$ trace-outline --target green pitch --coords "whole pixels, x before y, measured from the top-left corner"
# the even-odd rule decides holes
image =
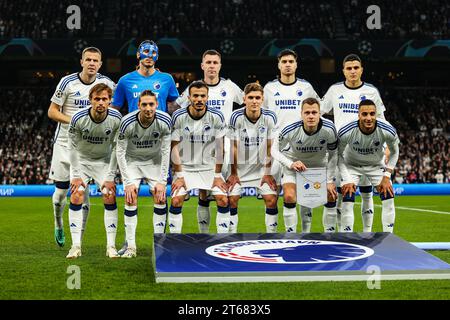
[[[225,299],[229,300],[303,299],[448,299],[450,295],[450,280],[394,281],[381,281],[381,289],[368,290],[366,282],[254,283],[206,284],[155,284],[152,263],[152,200],[142,198],[139,209],[137,235],[138,258],[111,260],[105,257],[106,238],[103,219],[103,208],[100,198],[91,198],[91,212],[83,242],[83,256],[76,260],[67,260],[65,257],[70,247],[70,235],[68,226],[67,207],[64,217],[66,237],[66,246],[60,249],[53,240],[53,216],[50,198],[0,198],[0,299],[156,299],[160,300],[193,299]],[[450,242],[450,202],[448,196],[405,197],[396,197],[397,215],[395,233],[409,242]],[[263,202],[254,198],[243,198],[240,203],[239,214],[239,232],[265,232]],[[196,213],[197,198],[191,198],[184,207],[184,233],[197,232]],[[66,271],[70,265],[77,265],[81,272],[81,289],[67,289],[67,281],[70,276]],[[119,226],[117,238],[118,250],[124,238],[123,219],[123,199],[119,199]],[[312,232],[321,232],[322,209],[313,212]],[[380,200],[375,199],[374,231],[381,231]],[[450,251],[433,251],[435,255],[450,264]],[[355,217],[355,231],[361,230],[361,218],[358,213]],[[283,222],[280,216],[279,231],[283,232]],[[215,231],[214,214],[211,231]],[[215,213],[215,204],[210,207]],[[354,209],[361,210],[358,204]],[[281,200],[278,207],[282,210]]]

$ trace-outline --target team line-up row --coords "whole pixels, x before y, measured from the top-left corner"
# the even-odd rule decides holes
[[[384,107],[377,89],[361,81],[362,63],[356,55],[348,55],[342,64],[346,81],[332,86],[321,101],[308,82],[296,78],[297,58],[295,51],[285,50],[278,55],[280,78],[263,87],[256,83],[247,84],[243,92],[230,81],[219,78],[220,54],[214,50],[206,51],[202,59],[203,81],[193,82],[181,96],[172,101],[175,109],[171,116],[162,110],[170,110],[169,100],[161,102],[162,89],[171,86],[161,80],[148,84],[159,71],[153,69],[159,53],[154,43],[145,42],[138,49],[139,69],[120,78],[117,86],[108,78],[97,74],[101,55],[95,47],[83,50],[81,73],[63,78],[53,96],[48,116],[55,118],[51,111],[54,103],[62,115],[55,138],[51,174],[56,186],[53,198],[55,218],[55,239],[61,247],[65,242],[62,219],[67,189],[71,189],[69,216],[72,246],[67,258],[78,258],[81,254],[81,240],[89,209],[86,185],[93,179],[102,191],[105,208],[105,225],[107,237],[107,257],[136,257],[137,194],[141,180],[147,180],[154,196],[154,233],[165,232],[167,224],[171,233],[180,233],[182,228],[182,206],[189,190],[200,189],[197,212],[199,232],[209,232],[210,217],[209,198],[214,198],[217,203],[216,227],[218,233],[237,232],[238,220],[238,203],[242,187],[256,187],[265,204],[266,232],[277,232],[278,211],[277,202],[281,185],[284,193],[283,215],[286,232],[297,232],[297,196],[296,173],[315,167],[326,168],[326,179],[314,182],[314,188],[326,187],[328,200],[324,207],[323,224],[325,232],[353,232],[353,207],[357,184],[363,196],[363,231],[370,231],[373,218],[372,186],[377,187],[382,199],[382,222],[384,231],[393,232],[395,213],[390,175],[398,159],[398,137],[395,130],[383,117]],[[114,248],[118,217],[114,181],[117,165],[123,177],[125,193],[125,222],[126,244],[119,252]],[[126,82],[127,99],[136,99],[136,109],[123,117],[114,107],[120,107],[120,93]],[[311,209],[301,205],[302,232],[309,232],[311,223]],[[171,205],[167,206],[166,185],[170,162],[173,174]],[[141,77],[139,84],[123,81],[129,75]],[[82,94],[88,97],[87,107],[78,111]],[[334,123],[319,115],[330,111],[334,112]],[[93,81],[83,82],[84,73],[91,73]],[[244,103],[239,109],[233,111],[233,103]],[[142,70],[151,74],[147,77],[140,74]],[[207,82],[216,77],[216,85]],[[128,101],[128,107],[131,111],[132,101]],[[336,192],[336,181],[341,192]],[[391,155],[385,159],[387,149]]]

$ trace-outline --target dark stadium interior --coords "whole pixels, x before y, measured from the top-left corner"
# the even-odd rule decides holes
[[[450,182],[450,79],[450,2],[443,0],[431,0],[398,2],[383,0],[377,2],[382,12],[382,30],[369,30],[366,26],[366,8],[373,3],[369,0],[301,1],[288,0],[262,1],[253,0],[207,1],[143,0],[134,2],[124,1],[63,0],[59,1],[3,0],[0,4],[0,107],[1,111],[0,142],[0,184],[50,184],[48,177],[52,148],[51,142],[56,124],[47,118],[47,111],[54,88],[62,76],[79,70],[80,49],[88,45],[96,45],[104,52],[102,72],[115,81],[135,67],[136,61],[133,49],[139,39],[154,39],[160,47],[160,58],[156,67],[173,75],[181,92],[192,81],[201,77],[200,58],[204,49],[215,48],[223,53],[223,66],[221,74],[232,79],[242,88],[248,82],[258,81],[263,84],[277,76],[276,51],[283,47],[290,47],[299,53],[299,76],[308,80],[322,96],[331,84],[342,80],[341,62],[346,53],[355,52],[363,58],[365,71],[362,78],[379,88],[387,110],[386,117],[398,130],[401,138],[401,153],[394,177],[396,183]],[[82,29],[69,31],[66,26],[68,5],[78,5],[82,13]]]

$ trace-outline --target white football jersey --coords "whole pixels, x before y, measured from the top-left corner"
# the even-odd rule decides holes
[[[208,99],[207,104],[208,108],[212,109],[216,109],[220,110],[223,114],[227,124],[233,111],[233,103],[242,104],[244,94],[242,90],[233,82],[229,79],[220,78],[218,84],[214,85],[208,85]],[[187,107],[190,103],[188,98],[189,94],[189,87],[184,90],[184,91],[175,102],[183,108]]]
[[[214,170],[216,162],[216,139],[220,139],[224,137],[226,133],[226,125],[224,116],[219,110],[207,108],[206,112],[200,119],[193,119],[189,112],[189,108],[183,108],[175,111],[172,116],[172,141],[181,141],[178,145],[181,159],[181,164],[184,171],[197,171]],[[221,160],[223,164],[223,159],[219,159]]]
[[[115,167],[110,169],[114,170],[117,166],[115,151],[115,139],[122,118],[121,114],[117,110],[110,108],[107,109],[107,116],[102,122],[98,123],[93,120],[90,114],[91,107],[78,111],[74,114],[71,121],[68,135],[69,137],[70,161],[75,177],[79,169],[79,164],[103,163],[108,164],[114,163]]]
[[[116,154],[117,152],[117,159],[122,176],[126,185],[130,184],[128,172],[128,164],[161,166],[161,175],[153,178],[159,181],[163,182],[167,181],[170,157],[171,133],[171,118],[167,113],[157,110],[153,122],[147,127],[143,127],[139,119],[140,110],[137,110],[127,115],[122,119],[118,134]]]
[[[293,123],[301,120],[301,104],[304,99],[309,98],[315,98],[319,100],[319,97],[310,83],[305,80],[297,78],[294,83],[288,85],[284,84],[278,79],[268,82],[264,87],[264,100],[263,107],[275,112],[280,130]]]
[[[385,167],[383,159],[384,155],[384,143],[386,143],[390,151],[390,157],[386,167],[390,169],[394,168],[397,162],[399,154],[399,138],[395,130],[389,122],[381,119],[377,119],[376,128],[372,134],[364,134],[360,129],[357,121],[350,122],[339,130],[338,134],[339,140],[339,166],[342,176],[345,180],[341,166],[344,164],[349,164],[353,166],[376,166]]]
[[[245,113],[245,107],[234,111],[230,119],[229,132],[229,138],[238,142],[237,147],[237,164],[238,176],[242,182],[261,179],[264,174],[264,166],[267,160],[267,140],[273,140],[277,122],[275,113],[269,110],[261,109],[261,114],[257,121],[253,122],[249,120]]]
[[[361,86],[356,88],[350,88],[343,82],[339,82],[330,87],[322,99],[321,106],[321,114],[325,114],[327,113],[334,114],[334,120],[337,130],[339,130],[346,124],[352,121],[358,120],[358,113],[359,103],[363,100],[369,99],[375,103],[377,110],[377,118],[381,118],[384,119],[384,115],[385,107],[378,91],[376,87],[364,81]]]
[[[95,84],[104,83],[110,87],[114,91],[115,87],[115,83],[109,78],[98,73],[93,83],[87,84],[82,81],[78,73],[73,73],[73,74],[63,77],[60,81],[50,101],[60,106],[61,106],[60,111],[67,116],[71,117],[80,109],[89,107],[91,105],[89,99],[89,91]],[[69,124],[65,124],[58,122],[54,137],[53,142],[68,147],[68,132]]]

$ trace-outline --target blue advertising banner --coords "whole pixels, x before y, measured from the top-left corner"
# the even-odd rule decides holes
[[[0,185],[0,197],[47,197],[52,195],[54,191],[54,185]],[[407,195],[450,195],[450,184],[393,184],[394,189],[396,196]],[[256,196],[256,188],[243,188],[243,196]],[[145,196],[149,195],[149,185],[143,184],[140,189],[139,196]],[[95,185],[90,185],[90,196],[101,196],[101,193],[97,190]],[[117,185],[117,196],[124,196],[123,185]],[[192,190],[190,195],[194,196],[198,195],[198,190]],[[167,195],[170,196],[171,189],[169,184],[167,191]],[[356,195],[360,195],[358,191]]]
[[[335,233],[323,234],[315,233],[307,234],[289,233],[283,234],[154,234],[154,255],[155,277],[157,282],[236,282],[259,281],[314,281],[365,280],[375,272],[384,280],[403,279],[450,279],[450,265],[445,262],[390,233]]]

